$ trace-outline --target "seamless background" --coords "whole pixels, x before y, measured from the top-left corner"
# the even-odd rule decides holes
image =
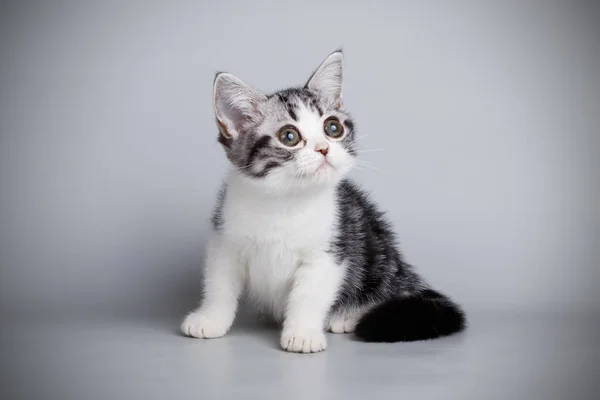
[[[468,312],[561,312],[570,314],[600,311],[600,206],[600,50],[599,7],[592,1],[471,2],[337,1],[129,1],[5,1],[0,4],[0,307],[5,318],[77,318],[81,315],[178,318],[197,303],[203,253],[209,227],[209,214],[227,163],[216,137],[211,101],[211,87],[215,71],[228,71],[265,92],[303,83],[327,54],[341,46],[345,53],[344,100],[355,118],[365,161],[377,168],[355,171],[353,177],[369,189],[396,226],[405,255],[431,283],[466,306]]]
[[[356,119],[362,147],[379,152],[365,152],[361,158],[382,171],[366,170],[353,174],[385,209],[397,227],[405,254],[431,281],[473,308],[588,308],[598,306],[598,171],[600,83],[600,50],[595,8],[575,3],[468,3],[424,5],[382,2],[356,3],[264,2],[247,7],[231,2],[25,2],[2,5],[1,133],[1,256],[0,297],[3,307],[130,311],[172,310],[192,298],[215,194],[228,162],[215,138],[210,88],[215,71],[227,70],[266,92],[303,83],[328,53],[343,45],[346,57],[345,102]]]

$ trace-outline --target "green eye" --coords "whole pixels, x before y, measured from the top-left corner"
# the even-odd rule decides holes
[[[344,132],[344,129],[342,125],[338,119],[334,117],[329,117],[324,123],[324,131],[327,136],[334,138],[338,138],[342,136]]]
[[[300,142],[300,136],[297,130],[294,127],[288,126],[281,129],[278,134],[278,137],[281,142],[282,143],[287,146],[292,147],[296,145]]]

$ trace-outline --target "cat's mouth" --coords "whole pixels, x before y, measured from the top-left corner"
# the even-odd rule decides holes
[[[316,169],[314,173],[315,175],[325,171],[329,168],[334,169],[333,165],[326,159],[325,159],[321,165]]]
[[[336,169],[335,168],[329,161],[325,159],[318,168],[314,170],[314,171],[310,176],[313,178],[319,177],[323,177],[325,174],[326,176],[329,171]]]
[[[319,166],[311,172],[307,171],[298,175],[301,178],[311,180],[317,178],[322,178],[328,175],[329,171],[335,170],[335,167],[328,160],[324,160]]]

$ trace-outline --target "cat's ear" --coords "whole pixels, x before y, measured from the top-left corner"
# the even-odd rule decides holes
[[[258,108],[259,103],[267,99],[265,95],[259,91],[249,86],[232,74],[226,73],[218,73],[215,77],[213,88],[213,104],[216,118],[221,134],[227,139],[236,139],[242,132],[245,125],[249,122],[255,121],[261,117]]]
[[[328,56],[312,75],[306,84],[305,88],[318,92],[325,101],[331,106],[335,108],[341,108],[342,104],[343,65],[343,55],[341,50],[337,50]]]

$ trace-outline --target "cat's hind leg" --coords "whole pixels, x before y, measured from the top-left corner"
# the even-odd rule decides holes
[[[333,333],[353,333],[359,320],[369,309],[365,307],[352,307],[350,308],[344,308],[333,311],[328,322],[327,330]]]

